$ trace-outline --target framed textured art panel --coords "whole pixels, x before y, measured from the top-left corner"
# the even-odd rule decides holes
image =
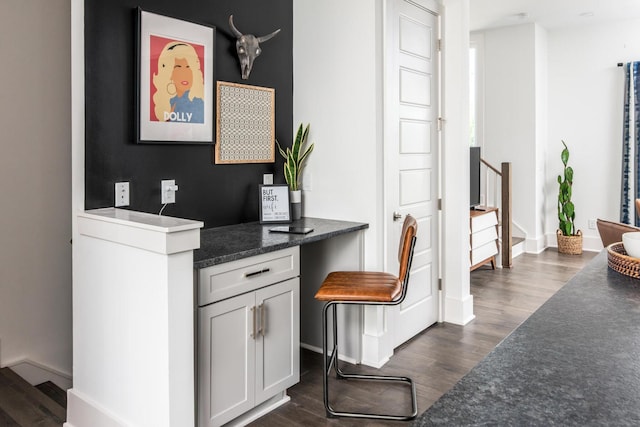
[[[217,115],[215,157],[215,164],[252,163],[275,163],[275,89],[217,81]]]
[[[215,28],[153,13],[138,8],[137,75],[137,141],[156,143],[213,143],[213,128],[214,46]]]

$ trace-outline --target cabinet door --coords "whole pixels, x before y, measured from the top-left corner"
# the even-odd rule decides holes
[[[199,427],[219,426],[249,410],[254,406],[255,386],[255,341],[252,336],[254,328],[254,293],[248,293],[204,307],[199,308],[199,347],[198,352],[199,362]]]
[[[256,291],[256,305],[258,309],[258,322],[261,340],[256,341],[256,405],[291,386],[299,382],[299,348],[300,344],[299,331],[299,278],[294,278]]]

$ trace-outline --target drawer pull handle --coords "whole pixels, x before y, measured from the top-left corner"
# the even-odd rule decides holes
[[[265,336],[266,330],[266,321],[265,317],[266,307],[263,303],[258,306],[258,310],[260,311],[260,323],[257,330],[257,335],[259,336],[260,335]]]
[[[270,271],[270,268],[264,268],[264,269],[248,273],[245,273],[245,278],[248,278],[260,275],[264,273],[266,273]]]
[[[250,310],[252,314],[252,331],[250,335],[251,338],[256,339],[257,339],[256,328],[256,308],[254,305]]]

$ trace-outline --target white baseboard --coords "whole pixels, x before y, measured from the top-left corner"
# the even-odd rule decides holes
[[[456,298],[445,298],[444,303],[444,322],[460,325],[465,325],[474,319],[476,317],[473,313],[473,295],[468,295],[462,299]]]
[[[48,381],[52,382],[64,390],[69,390],[72,386],[72,375],[55,369],[28,359],[22,359],[8,363],[6,366],[12,369],[17,374],[32,385],[37,385]]]
[[[525,252],[532,254],[540,254],[545,250],[547,246],[546,241],[546,236],[542,235],[537,238],[525,238]]]
[[[317,353],[322,354],[322,348],[304,343],[300,343],[300,347],[314,352]],[[355,358],[347,357],[342,354],[338,355],[339,360],[344,361],[348,363],[354,364],[354,365],[359,363],[357,362]]]
[[[226,424],[225,426],[232,427],[243,427],[284,404],[290,401],[290,397],[283,391],[257,406],[251,410]]]
[[[62,425],[65,427],[125,427],[130,425],[103,408],[97,403],[88,397],[70,388],[67,393],[67,422]]]

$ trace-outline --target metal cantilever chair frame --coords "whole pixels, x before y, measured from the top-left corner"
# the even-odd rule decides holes
[[[337,309],[339,304],[352,305],[379,305],[388,306],[399,305],[405,298],[407,290],[416,237],[414,234],[411,241],[407,266],[403,280],[401,295],[395,300],[387,302],[352,301],[336,300],[325,303],[322,313],[323,327],[323,380],[324,404],[328,416],[337,417],[406,421],[414,419],[417,415],[417,403],[415,385],[412,379],[404,376],[372,375],[345,373],[340,369],[338,361]],[[334,410],[329,402],[328,377],[332,366],[334,367],[338,379],[346,379],[378,381],[387,381],[407,383],[411,388],[412,413],[408,415],[392,415],[372,413],[348,412]],[[328,346],[327,330],[328,326],[328,309],[333,307],[332,315],[333,319],[333,349],[331,355],[327,358]]]

